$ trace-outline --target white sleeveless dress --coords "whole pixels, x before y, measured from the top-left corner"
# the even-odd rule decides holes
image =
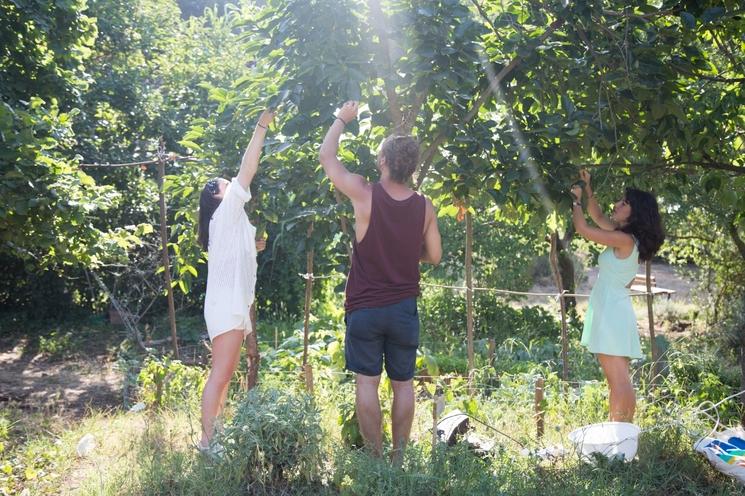
[[[234,178],[227,188],[221,203],[215,211],[210,222],[209,233],[207,290],[205,298],[204,315],[210,339],[234,329],[243,329],[244,337],[252,331],[249,309],[254,300],[257,268],[255,240],[256,230],[250,223],[244,209],[244,204],[251,199],[250,192],[243,189],[238,180]]]
[[[627,285],[633,280],[639,268],[638,249],[635,241],[632,253],[624,259],[617,258],[612,247],[606,248],[598,258],[599,271],[597,280],[592,290],[586,315],[581,342],[591,353],[596,353],[633,358],[642,358],[642,353],[636,318]]]

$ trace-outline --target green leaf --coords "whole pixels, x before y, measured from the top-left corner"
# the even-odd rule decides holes
[[[683,26],[690,30],[694,30],[696,27],[696,18],[691,14],[687,12],[684,12],[680,15]]]
[[[154,231],[153,227],[151,224],[147,223],[143,223],[138,225],[135,231],[135,235],[140,236],[153,233]]]
[[[716,6],[718,7],[711,7],[706,9],[701,16],[702,23],[708,23],[713,22],[721,18],[725,14],[725,9],[722,7]]]
[[[201,152],[202,150],[201,146],[200,146],[192,141],[185,139],[178,142],[181,145],[185,147],[196,151]]]

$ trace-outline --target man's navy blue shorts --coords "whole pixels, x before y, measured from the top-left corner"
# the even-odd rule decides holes
[[[386,372],[390,379],[398,381],[406,381],[413,378],[415,371],[416,354],[419,342],[419,331],[420,327],[417,306],[416,297],[411,297],[394,304],[381,307],[358,309],[347,313],[345,317],[346,326],[345,351],[346,369],[367,376],[376,376],[382,373],[384,359]]]

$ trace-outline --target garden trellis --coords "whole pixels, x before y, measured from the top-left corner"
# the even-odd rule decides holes
[[[161,266],[163,270],[166,290],[171,338],[174,355],[178,360],[179,352],[173,293],[173,286],[171,278],[171,267],[168,249],[168,232],[164,186],[165,166],[166,162],[189,161],[201,161],[201,159],[191,156],[181,156],[171,153],[166,153],[163,139],[161,138],[156,157],[150,160],[126,163],[83,163],[80,167],[138,167],[143,168],[157,164],[157,179],[159,196],[158,200],[159,208],[161,253]],[[126,314],[121,317],[126,320]]]
[[[542,292],[518,291],[499,288],[481,287],[474,286],[472,278],[466,277],[465,286],[420,282],[420,286],[447,289],[466,292],[467,301],[471,300],[474,292],[479,291],[496,293],[501,295],[550,297],[559,302],[561,313],[562,376],[562,381],[569,384],[567,317],[564,304],[565,298],[589,298],[590,294],[586,293],[574,293],[564,290],[560,285],[561,280],[556,276],[554,280],[557,284],[558,292]],[[630,290],[630,297],[645,297],[649,321],[650,345],[652,356],[651,379],[656,380],[659,375],[658,365],[661,358],[658,353],[655,341],[653,303],[654,297],[658,294],[664,294],[669,295],[675,291],[660,289],[656,293],[652,287],[651,261],[646,261],[645,266],[646,278],[645,276],[646,291]],[[306,280],[306,297],[304,327],[304,345],[302,362],[304,371],[309,368],[308,355],[309,333],[309,321],[312,293],[308,288],[312,288],[312,281],[316,279],[325,279],[333,277],[343,277],[343,274],[323,275],[316,276],[312,271],[312,264],[308,264],[309,272],[297,275]],[[473,348],[473,305],[466,305],[467,317],[466,341],[469,354],[468,359],[468,377],[472,377],[474,371]],[[312,379],[308,379],[308,373],[304,372],[308,390],[312,390]],[[490,341],[489,345],[490,355],[494,350],[494,346]]]

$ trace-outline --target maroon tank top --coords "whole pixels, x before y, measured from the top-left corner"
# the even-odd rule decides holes
[[[423,233],[426,207],[426,201],[423,195],[415,193],[405,200],[399,201],[390,197],[380,183],[373,183],[371,213],[368,229],[362,241],[358,243],[355,238],[353,245],[352,263],[347,282],[345,308],[347,312],[362,308],[374,308],[393,304],[410,297],[419,296],[419,264],[423,249],[424,237]]]

